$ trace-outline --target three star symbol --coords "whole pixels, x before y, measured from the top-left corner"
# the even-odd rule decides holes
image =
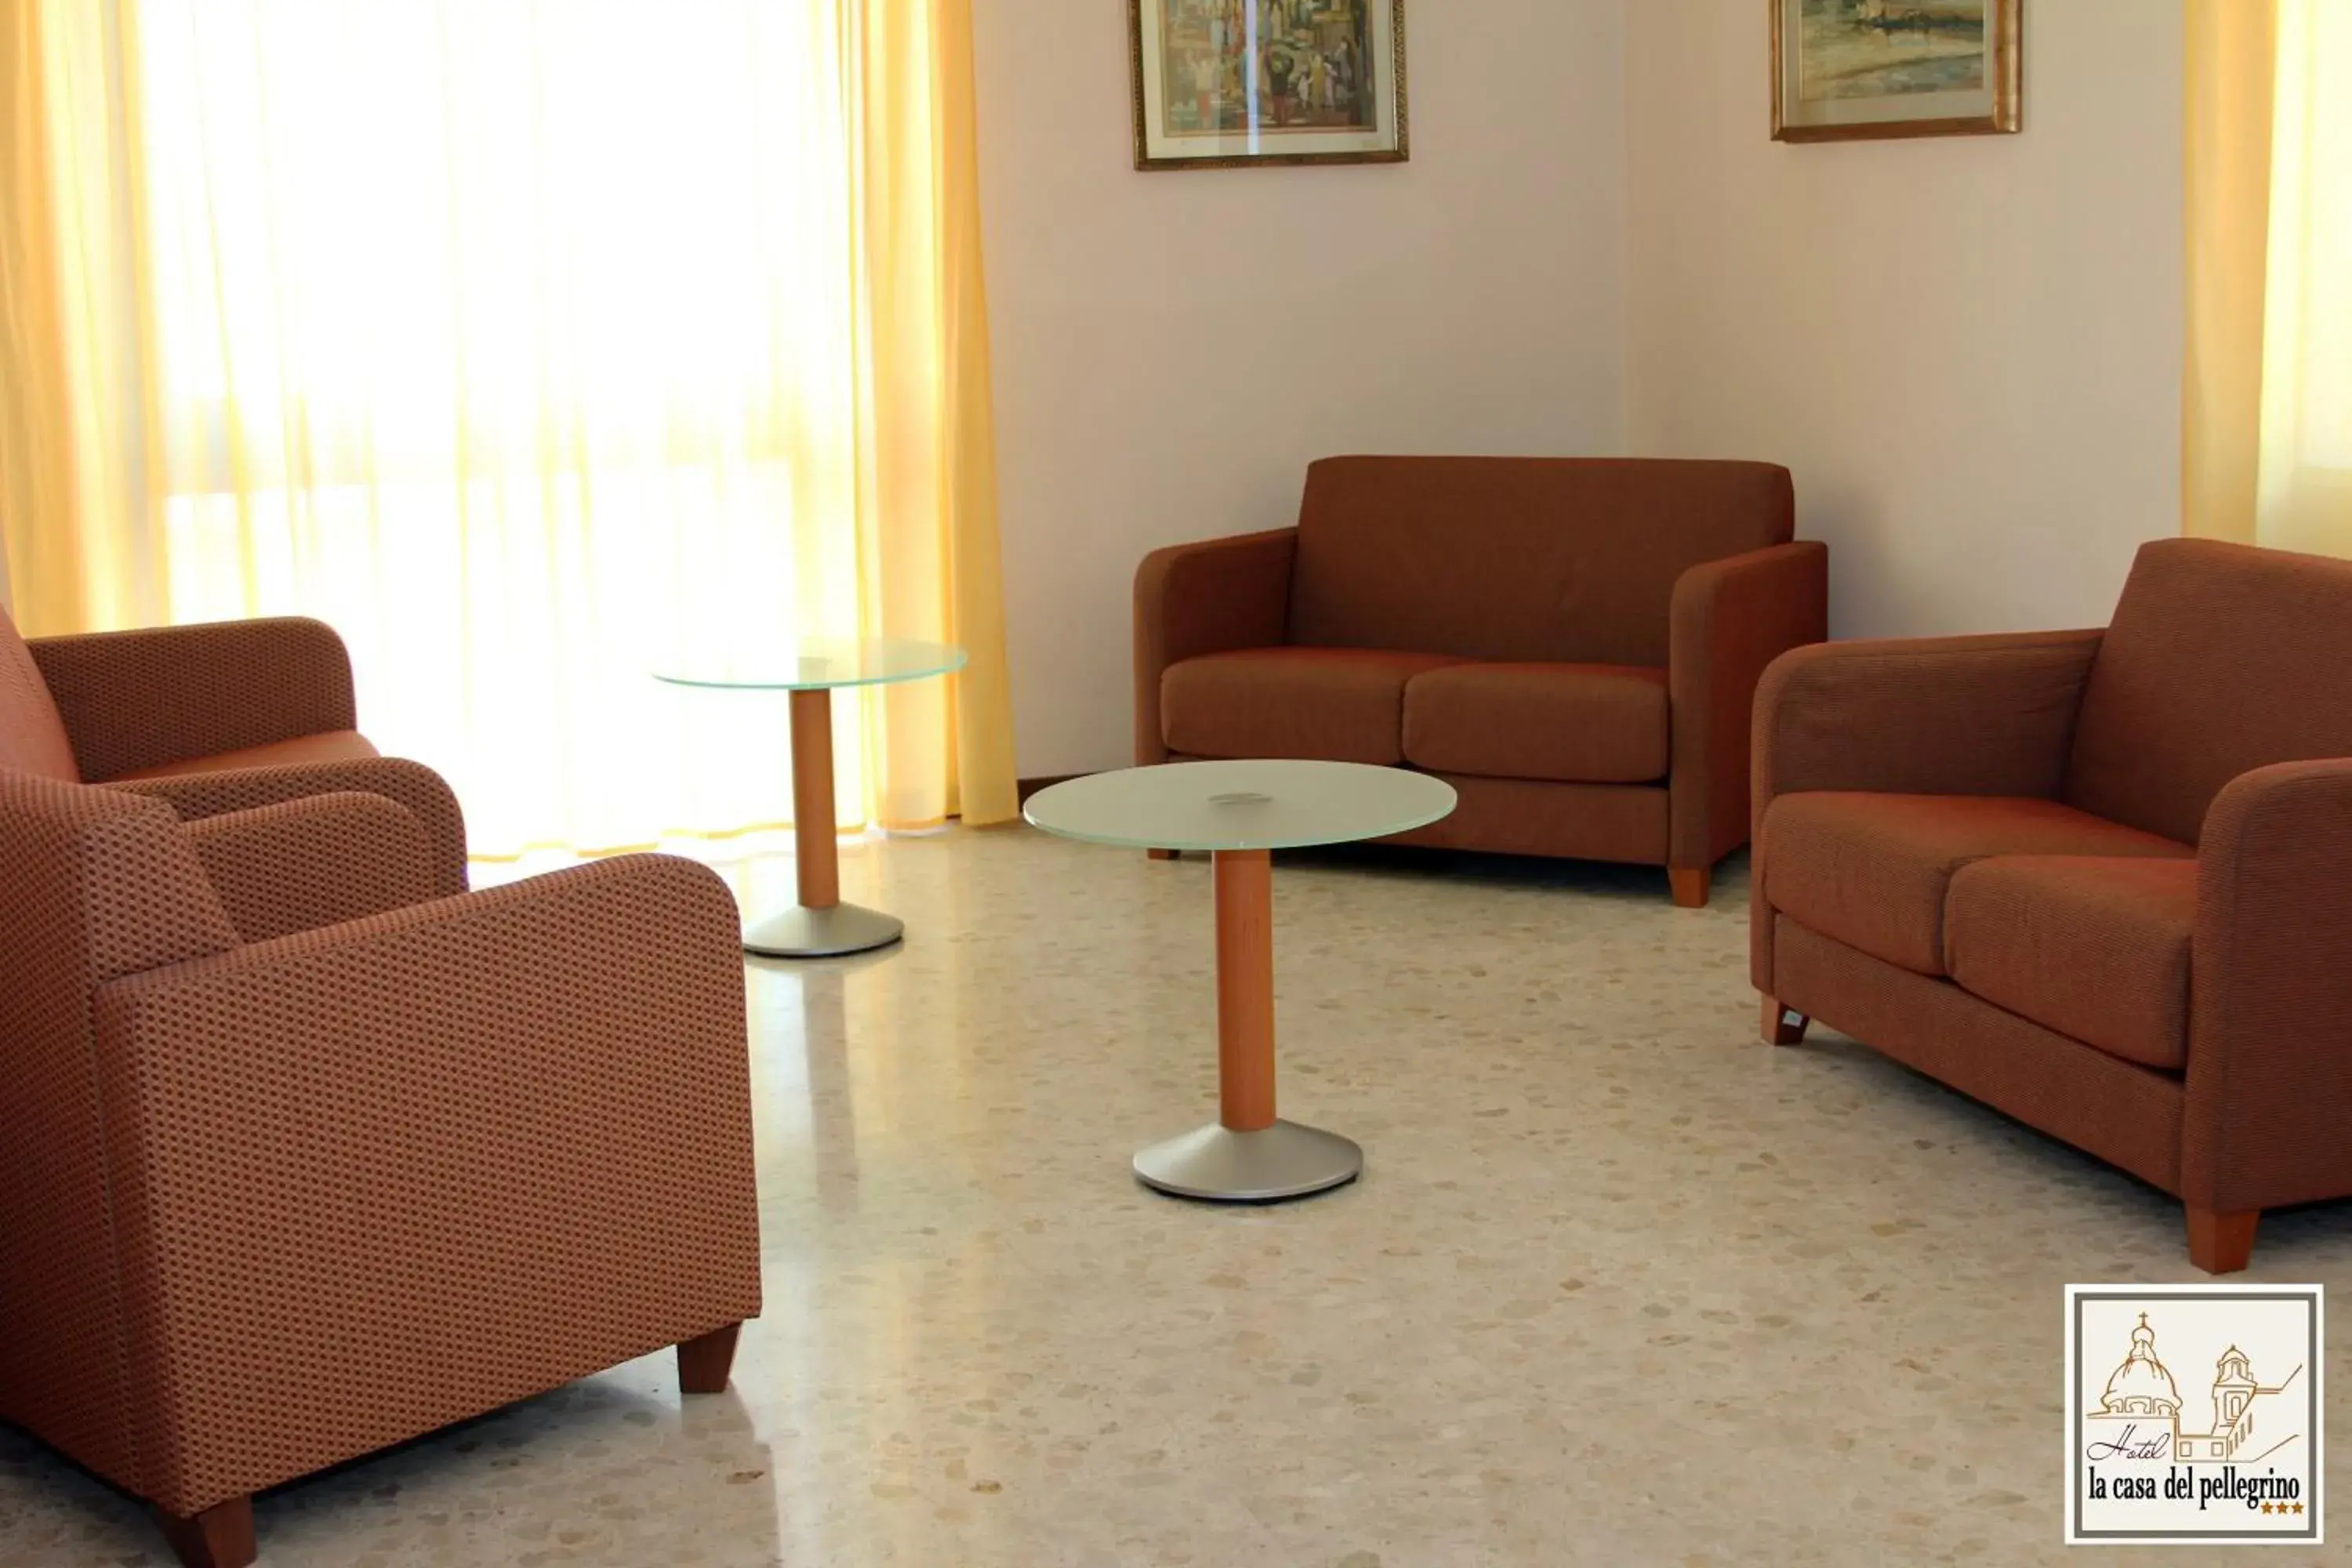
[[[2263,1513],[2283,1515],[2290,1513],[2299,1515],[2305,1512],[2305,1505],[2298,1503],[2289,1504],[2282,1502],[2274,1506],[2269,1503],[2261,1504]]]

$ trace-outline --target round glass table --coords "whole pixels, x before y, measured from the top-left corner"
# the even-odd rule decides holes
[[[756,955],[783,958],[834,958],[885,946],[903,937],[904,922],[891,915],[840,900],[831,695],[835,689],[891,684],[951,674],[964,667],[969,655],[960,647],[909,639],[810,637],[722,655],[708,663],[656,671],[657,679],[675,685],[710,689],[789,691],[798,907],[747,924],[744,948]]]
[[[1350,1139],[1276,1118],[1271,851],[1377,838],[1439,821],[1455,809],[1456,792],[1437,778],[1397,769],[1341,763],[1268,760],[1174,763],[1102,773],[1052,786],[1031,798],[1024,814],[1031,825],[1060,837],[1132,848],[1208,851],[1213,856],[1221,1111],[1218,1122],[1144,1149],[1133,1158],[1138,1178],[1162,1193],[1213,1201],[1265,1203],[1303,1196],[1343,1184],[1360,1174],[1363,1152]]]

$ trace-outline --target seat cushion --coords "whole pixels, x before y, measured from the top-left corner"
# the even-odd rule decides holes
[[[1759,837],[1768,902],[1815,931],[1916,973],[1944,975],[1944,912],[1950,879],[1961,867],[1999,855],[2050,855],[2193,859],[2189,847],[2042,799],[1822,792],[1780,795],[1769,807]]]
[[[2043,1026],[2143,1066],[2177,1071],[2186,1064],[2192,929],[2197,903],[2197,862],[2179,858],[2003,856],[1972,862],[1953,874],[1945,912],[1945,968],[1969,993]]]
[[[347,761],[376,757],[380,752],[364,736],[354,731],[330,731],[205,756],[184,759],[126,773],[106,782],[113,783],[266,767]]]
[[[1401,762],[1403,695],[1409,679],[1454,661],[1440,656],[1360,649],[1277,647],[1204,656],[1171,666],[1162,676],[1163,741],[1174,752],[1207,758],[1297,758],[1393,765]]]
[[[60,782],[81,783],[70,741],[52,696],[26,645],[5,610],[0,610],[0,766]]]
[[[1645,783],[1664,778],[1669,768],[1667,678],[1665,669],[1587,664],[1470,663],[1415,675],[1404,690],[1402,752],[1406,762],[1428,770],[1499,778],[1580,783]]]

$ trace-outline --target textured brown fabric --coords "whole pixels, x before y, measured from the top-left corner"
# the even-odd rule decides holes
[[[2179,1071],[2186,1059],[2192,930],[2197,904],[2198,865],[2191,859],[2011,856],[1976,861],[1953,875],[1945,914],[1945,969],[1964,990],[2057,1032],[2147,1067]]]
[[[1438,774],[1459,794],[1457,808],[1444,819],[1395,838],[1396,842],[1435,847],[1656,865],[1664,862],[1668,830],[1668,795],[1664,788],[1641,785],[1567,784]]]
[[[1774,945],[1778,963],[1766,990],[1788,1005],[1908,1066],[2172,1193],[2182,1193],[2180,1157],[2185,1098],[2179,1080],[2093,1048],[1971,996],[1948,981],[1923,977],[1870,957],[1782,916]]]
[[[352,837],[377,835],[397,809],[376,798],[312,800],[183,827],[161,801],[0,771],[0,1038],[10,1122],[0,1169],[0,1414],[173,1514],[187,1515],[757,1313],[760,1279],[738,915],[722,882],[691,863],[639,856],[242,946],[205,873],[197,845],[230,875],[292,879],[317,870],[299,839],[331,822]],[[427,873],[376,896],[399,899],[431,880],[421,834],[394,848]],[[276,832],[278,855],[237,841]]]
[[[1816,542],[1795,542],[1693,566],[1677,581],[1672,603],[1670,628],[1673,724],[1672,826],[1669,863],[1679,868],[1708,868],[1749,838],[1750,742],[1756,690],[1764,671],[1781,653],[1827,637],[1828,548]]]
[[[317,620],[278,618],[37,639],[29,645],[69,732],[82,778],[100,782],[179,759],[212,756],[318,733],[357,729],[349,659],[338,634]]]
[[[2197,539],[2147,543],[2139,553],[2084,693],[2064,797],[2086,810],[2187,842],[2197,842],[2209,805],[2231,780],[2253,769],[2282,762],[2352,755],[2352,563]]]
[[[80,775],[62,719],[29,649],[5,609],[0,607],[0,767],[66,782],[77,781]]]
[[[2189,1201],[2221,1211],[2247,1210],[2352,1194],[2352,759],[2275,764],[2249,773],[2223,788],[2206,818],[2196,927],[2183,1180]]]
[[[1669,732],[1666,670],[1591,665],[1479,663],[1457,665],[1416,675],[1404,689],[1402,758],[1421,769],[1501,778],[1601,783],[1643,783],[1662,780],[1669,768]]]
[[[2000,855],[2056,855],[2190,858],[2190,848],[2043,799],[1818,792],[1780,796],[1769,807],[1760,835],[1760,869],[1769,905],[1816,931],[1878,959],[1928,976],[1944,973],[1945,901],[1953,874],[1971,861]]]
[[[370,741],[354,730],[322,732],[232,752],[183,759],[131,771],[100,782],[114,784],[248,769],[340,763],[374,758],[381,754]]]
[[[96,995],[97,1081],[107,1106],[137,1447],[145,1463],[134,1489],[183,1515],[413,1436],[757,1313],[761,1278],[736,906],[715,875],[688,862],[635,856],[263,943],[102,985]]]
[[[464,892],[467,884],[465,831],[459,804],[444,780],[423,765],[401,759],[379,758],[337,763],[195,774],[107,785],[110,790],[163,799],[188,821],[323,795],[352,792],[380,795],[404,807],[429,836],[434,847],[433,871],[436,896]]]
[[[1172,546],[1150,553],[1139,566],[1134,587],[1135,764],[1150,765],[1167,760],[1160,705],[1164,674],[1170,666],[1207,654],[1280,645],[1286,641],[1287,605],[1296,529]]]
[[[1350,457],[1318,461],[1307,475],[1291,587],[1289,640],[1306,645],[1391,648],[1494,660],[1664,667],[1668,661],[1670,601],[1682,573],[1701,563],[1789,542],[1793,532],[1793,494],[1788,471],[1768,464],[1678,460]]]
[[[1751,891],[1751,978],[1759,990],[1769,991],[1774,924],[1767,899],[1760,824],[1775,798],[1803,790],[2054,797],[2061,785],[2075,710],[2102,633],[2088,631],[1828,644],[1799,649],[1773,660],[1759,683],[1753,717],[1751,814],[1759,829]]]
[[[1754,807],[1759,814],[1778,795],[1821,790],[2058,798],[2080,695],[2104,634],[2091,630],[1941,638],[1847,641],[1801,648],[1773,660],[1759,684],[1753,718]]]
[[[346,793],[320,795],[199,819],[184,829],[210,881],[243,940],[249,943],[356,919],[441,897],[436,844],[411,811],[381,795]]]
[[[2246,1212],[2352,1194],[2352,565],[2202,542],[2168,541],[2146,547],[2108,632],[1807,649],[1778,660],[1759,690],[1755,747],[1756,860],[1750,972],[1759,989],[2215,1212]],[[1916,885],[1895,900],[1880,885],[1918,871],[1847,870],[1803,835],[1840,815],[1825,790],[2054,796],[2113,816],[2112,832],[2143,830],[2137,847],[2055,850],[2143,863],[1979,860],[1952,879],[1947,910],[1951,963],[1963,980],[2005,1006],[1868,956],[1889,943],[1858,919],[1866,907],[1927,903]],[[2184,1079],[2122,1059],[2168,1062],[2182,1001],[2180,911],[2191,896]],[[1885,831],[1847,824],[1848,862],[1889,860]]]
[[[140,1471],[130,1414],[134,1399],[122,1334],[125,1311],[115,1254],[103,1102],[93,1069],[90,998],[95,987],[120,975],[224,951],[238,940],[179,826],[163,804],[0,769],[0,1104],[6,1124],[0,1135],[0,1417],[26,1427],[107,1476],[129,1485]]]
[[[1409,679],[1451,661],[1440,657],[1357,649],[1274,647],[1204,656],[1171,666],[1165,673],[1160,706],[1167,750],[1212,758],[1298,758],[1389,765],[1401,762],[1403,696]]]

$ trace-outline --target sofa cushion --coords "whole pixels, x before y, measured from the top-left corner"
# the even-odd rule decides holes
[[[1963,866],[1952,878],[1945,914],[1945,968],[1962,988],[2014,1014],[2131,1062],[2179,1071],[2186,1060],[2192,931],[2197,903],[2197,861],[2179,858],[2002,856]]]
[[[1662,666],[1667,663],[1669,611],[1675,583],[1693,565],[1789,542],[1794,535],[1793,489],[1788,470],[1767,463],[1678,459],[1342,457],[1314,463],[1307,477],[1291,579],[1289,640],[1303,645],[1436,651],[1476,659]]]
[[[1206,758],[1295,758],[1394,765],[1402,760],[1401,742],[1404,689],[1412,678],[1454,661],[1436,655],[1296,647],[1214,654],[1173,664],[1163,673],[1161,710],[1164,742],[1173,752]]]
[[[1586,783],[1644,783],[1663,779],[1669,770],[1667,676],[1665,669],[1600,665],[1468,663],[1416,675],[1404,689],[1402,752],[1405,761],[1424,769],[1497,778]]]
[[[356,731],[329,731],[206,756],[184,759],[126,773],[105,782],[115,783],[266,767],[347,761],[374,757],[380,754],[373,743]]]
[[[2042,799],[1823,792],[1780,795],[1765,814],[1760,838],[1766,900],[1799,923],[1887,963],[1927,975],[1944,975],[1944,917],[1949,880],[1962,866],[2001,854],[2193,858],[2187,846]]]
[[[0,610],[0,766],[60,782],[81,783],[70,741],[53,698],[27,647],[4,608]]]
[[[2089,676],[2078,716],[2064,797],[2084,810],[2188,843],[2197,842],[2205,813],[2222,787],[2243,773],[2281,762],[2352,755],[2352,562],[2201,540],[2174,539],[2143,545]]]

